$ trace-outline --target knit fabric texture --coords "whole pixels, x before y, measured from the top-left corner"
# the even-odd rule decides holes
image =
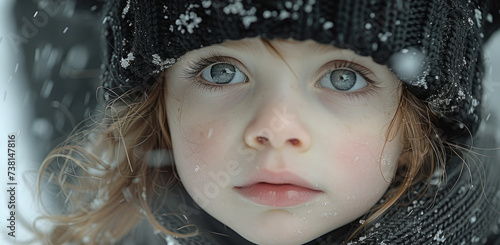
[[[498,154],[496,158],[483,158],[482,165],[474,165],[473,156],[468,156],[463,160],[455,156],[448,165],[446,171],[438,170],[434,173],[429,189],[425,190],[428,186],[426,180],[415,185],[412,192],[408,194],[400,202],[400,206],[390,208],[388,212],[384,214],[352,241],[347,245],[370,244],[441,244],[445,245],[480,244],[499,244],[498,236],[500,223],[498,209],[500,205],[500,182],[496,179],[499,168],[497,164]],[[426,193],[423,197],[419,198],[420,193]],[[325,245],[330,243],[320,243]]]
[[[329,44],[346,49],[350,49],[363,56],[371,56],[376,63],[387,65],[402,80],[411,93],[430,104],[441,119],[439,127],[444,131],[443,135],[450,137],[468,136],[476,131],[480,121],[483,69],[481,50],[484,24],[492,21],[485,1],[475,0],[434,1],[422,0],[405,1],[401,0],[240,0],[111,0],[108,5],[104,20],[106,41],[108,46],[105,70],[103,74],[104,87],[107,88],[106,99],[114,98],[126,92],[145,92],[155,84],[162,71],[170,67],[186,52],[228,40],[237,40],[249,37],[276,38],[303,40],[311,39],[324,44]]]

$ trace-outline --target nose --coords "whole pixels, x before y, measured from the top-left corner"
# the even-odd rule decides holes
[[[302,152],[310,148],[311,142],[311,137],[309,132],[304,125],[298,113],[297,113],[290,109],[290,106],[283,105],[279,107],[275,106],[266,106],[258,111],[253,120],[247,127],[245,133],[245,143],[250,147],[259,150],[269,147],[276,149],[281,149],[285,147],[291,147]]]

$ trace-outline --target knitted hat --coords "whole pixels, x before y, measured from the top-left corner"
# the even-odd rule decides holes
[[[492,22],[485,0],[463,0],[445,1],[416,0],[410,1],[394,0],[232,0],[110,0],[104,21],[106,39],[108,46],[105,70],[103,74],[104,86],[109,89],[107,95],[112,98],[131,90],[145,91],[153,86],[162,71],[170,67],[186,52],[228,40],[237,40],[249,37],[276,38],[303,40],[311,39],[318,42],[352,50],[360,55],[372,57],[375,62],[387,66],[402,80],[409,91],[420,99],[429,103],[441,119],[439,126],[447,137],[467,136],[475,132],[479,124],[483,71],[481,48],[483,41],[483,25]]]

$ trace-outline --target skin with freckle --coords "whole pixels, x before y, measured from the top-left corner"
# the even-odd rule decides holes
[[[260,39],[245,39],[211,46],[188,53],[166,73],[168,123],[171,134],[176,167],[184,186],[193,199],[208,213],[250,241],[260,244],[302,244],[352,221],[367,212],[384,194],[392,179],[402,148],[398,137],[386,142],[387,128],[396,113],[401,91],[399,82],[387,68],[375,63],[368,57],[362,57],[348,51],[310,41],[270,40],[273,50]],[[274,207],[257,204],[239,194],[235,189],[248,181],[251,175],[262,170],[277,172],[287,171],[299,176],[320,191],[311,201],[288,207]],[[215,53],[230,58],[232,63],[248,78],[245,82],[224,85],[224,90],[206,90],[194,85],[200,78],[187,78],[183,74],[183,69],[202,57],[210,56]],[[318,86],[318,82],[333,69],[331,63],[348,61],[363,67],[367,70],[365,77],[375,82],[354,92],[341,92],[322,86]]]

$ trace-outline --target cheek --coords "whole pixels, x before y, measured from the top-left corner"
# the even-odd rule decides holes
[[[225,123],[221,122],[207,122],[197,121],[197,123],[187,123],[182,120],[179,122],[181,126],[171,135],[175,135],[172,139],[174,147],[174,153],[179,155],[176,159],[179,164],[178,168],[190,168],[197,171],[191,174],[196,174],[200,169],[216,167],[218,160],[223,160],[221,158],[223,151],[226,146],[224,143],[225,141],[227,129]],[[213,159],[217,159],[214,162]]]
[[[176,168],[183,183],[188,191],[197,189],[203,191],[207,183],[214,182],[210,176],[226,171],[228,159],[226,160],[230,146],[227,141],[233,137],[231,132],[236,132],[228,127],[227,119],[221,118],[214,120],[214,117],[201,117],[193,118],[192,115],[201,115],[196,110],[183,110],[180,116],[171,118],[169,122]]]
[[[339,145],[336,152],[340,161],[344,163],[345,170],[352,173],[353,177],[359,176],[360,177],[370,173],[375,169],[381,168],[380,161],[382,149],[381,143],[376,140],[360,139],[358,140],[345,142]]]
[[[401,150],[399,142],[387,142],[384,147],[385,140],[375,137],[351,137],[345,136],[347,140],[337,145],[338,148],[332,152],[332,158],[337,159],[338,163],[335,169],[338,173],[334,173],[338,178],[337,185],[338,187],[337,191],[350,198],[366,201],[377,199],[385,192],[392,180]]]

